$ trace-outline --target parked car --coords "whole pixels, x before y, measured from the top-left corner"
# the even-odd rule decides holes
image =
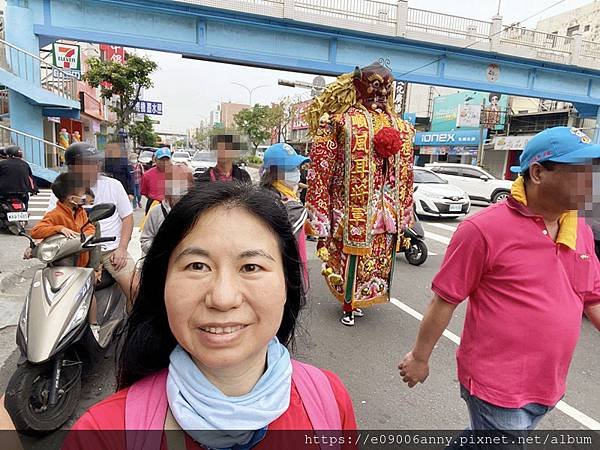
[[[182,163],[187,164],[191,160],[191,156],[189,152],[187,151],[174,151],[172,155],[172,159],[173,163]]]
[[[145,170],[148,170],[153,167],[153,163],[154,151],[148,150],[142,150],[139,155],[138,157],[138,161],[143,165]]]
[[[207,171],[210,167],[214,167],[217,162],[217,157],[215,152],[207,151],[197,151],[193,156],[190,162],[194,175],[198,175],[203,173]]]
[[[447,218],[456,218],[469,213],[471,204],[467,193],[458,187],[451,184],[431,171],[423,168],[415,167],[414,172],[414,200],[415,210],[418,216],[442,217]]]
[[[466,164],[448,163],[431,163],[424,166],[454,185],[464,190],[469,196],[471,200],[483,201],[492,203],[496,203],[505,199],[509,196],[512,185],[512,181],[498,179],[483,169],[479,167]]]

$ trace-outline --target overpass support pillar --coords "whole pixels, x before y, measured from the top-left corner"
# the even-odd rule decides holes
[[[490,30],[490,52],[498,52],[500,47],[502,31],[502,19],[503,19],[501,15],[496,15],[492,17],[492,24]]]
[[[283,18],[293,20],[294,18],[294,1],[296,0],[284,0],[283,5]]]
[[[408,16],[408,0],[398,0],[397,7],[396,35],[396,36],[401,37],[405,37],[406,35]]]
[[[592,140],[594,144],[600,144],[600,106],[597,111],[595,128],[594,135]]]
[[[39,55],[39,46],[38,39],[33,30],[33,14],[31,8],[20,6],[23,4],[27,5],[27,2],[21,2],[14,0],[9,0],[6,9],[5,33],[6,41],[34,55]],[[43,138],[43,120],[42,107],[29,102],[26,96],[27,91],[17,92],[9,89],[8,96],[9,103],[10,123],[12,128],[38,138]],[[26,160],[45,167],[45,156],[42,148],[26,143],[22,149]],[[35,76],[28,81],[39,86],[40,82],[39,77]],[[20,67],[18,71],[20,77],[25,78],[25,67]],[[32,60],[32,65],[27,68],[31,73],[35,73],[36,69]],[[18,58],[16,53],[12,59]]]
[[[571,43],[571,50],[570,59],[569,63],[573,65],[579,65],[579,61],[581,53],[583,42],[583,36],[581,31],[578,31],[573,34],[573,39]]]

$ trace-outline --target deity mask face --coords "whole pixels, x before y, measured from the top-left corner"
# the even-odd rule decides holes
[[[369,110],[377,110],[386,111],[389,97],[393,94],[393,76],[390,70],[379,63],[374,63],[362,69],[356,68],[354,74],[353,83],[357,92],[357,100]]]

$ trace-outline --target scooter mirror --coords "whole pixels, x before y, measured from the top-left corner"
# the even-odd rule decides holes
[[[110,217],[114,214],[116,210],[116,205],[109,203],[102,203],[95,206],[89,210],[88,215],[90,222],[97,222],[106,219]]]

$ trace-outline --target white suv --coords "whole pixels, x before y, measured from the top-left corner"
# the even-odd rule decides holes
[[[512,181],[495,179],[495,177],[479,167],[466,164],[448,163],[431,163],[424,166],[434,172],[454,185],[459,187],[465,191],[469,196],[471,200],[488,201],[486,202],[496,203],[507,198],[511,191]]]

